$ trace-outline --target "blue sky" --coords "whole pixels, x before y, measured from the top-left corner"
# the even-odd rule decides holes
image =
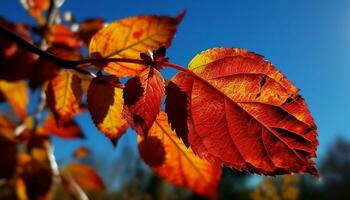
[[[281,71],[299,88],[302,95],[306,100],[318,126],[320,147],[318,151],[319,155],[323,155],[328,145],[339,135],[350,141],[350,1],[346,0],[271,0],[267,1],[255,0],[218,0],[214,1],[204,0],[126,0],[122,1],[112,0],[67,0],[62,9],[62,11],[70,10],[79,21],[88,18],[101,17],[110,22],[128,16],[151,14],[167,15],[176,16],[181,10],[186,9],[187,13],[168,52],[172,62],[186,66],[192,57],[203,50],[214,47],[241,47],[260,54],[270,61]],[[65,160],[77,145],[84,144],[91,147],[101,156],[111,155],[118,156],[120,149],[113,150],[109,141],[97,131],[88,115],[77,118],[88,136],[86,141],[67,142],[59,139],[54,140],[58,159]],[[11,0],[1,0],[0,15],[14,21],[33,23],[32,19],[24,12],[17,1]],[[130,144],[135,145],[134,136],[129,130],[127,136],[119,142],[119,146]],[[169,78],[176,72],[168,69],[164,74]]]

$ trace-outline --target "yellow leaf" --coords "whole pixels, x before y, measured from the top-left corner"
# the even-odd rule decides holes
[[[114,145],[115,145],[117,141],[125,132],[128,126],[127,122],[123,115],[123,96],[122,89],[114,86],[112,82],[119,83],[118,77],[110,76],[102,76],[92,80],[87,93],[88,108],[91,114],[93,120],[96,126],[102,132],[111,140]]]
[[[145,16],[131,17],[119,20],[112,23],[108,26],[102,29],[93,36],[90,43],[89,50],[92,56],[97,56],[115,58],[132,58],[136,59],[140,58],[140,53],[159,48],[161,46],[169,47],[178,25],[180,23],[184,13],[182,12],[178,17],[173,18],[162,16]],[[101,66],[106,72],[121,77],[136,75],[142,71],[145,67],[144,65],[125,63],[108,63],[107,65]]]
[[[3,94],[17,115],[20,119],[24,119],[26,115],[26,108],[29,102],[28,95],[27,85],[25,81],[23,80],[15,82],[10,82],[2,80],[0,82],[0,90]]]
[[[211,199],[216,199],[217,189],[221,174],[221,168],[218,166],[210,164],[209,162],[196,156],[190,148],[186,148],[184,144],[171,129],[168,123],[166,115],[164,112],[160,112],[155,122],[149,131],[147,139],[143,139],[139,135],[138,139],[139,145],[138,145],[140,154],[147,164],[149,164],[155,173],[175,185],[185,187],[193,192],[210,198]]]
[[[82,97],[82,93],[81,80],[78,76],[67,70],[62,70],[57,76],[50,81],[47,87],[46,92],[47,98],[47,102],[57,122],[69,121],[75,114],[79,112],[80,102]]]

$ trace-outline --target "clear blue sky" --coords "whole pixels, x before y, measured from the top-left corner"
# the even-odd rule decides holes
[[[191,58],[201,51],[213,47],[242,47],[263,55],[269,60],[293,82],[297,87],[301,89],[301,93],[306,100],[318,126],[320,146],[318,152],[322,156],[330,143],[339,135],[350,140],[350,0],[271,0],[267,1],[257,0],[162,0],[67,0],[62,10],[70,10],[79,21],[88,18],[101,17],[110,22],[128,16],[151,14],[171,15],[175,17],[182,9],[187,9],[187,14],[179,28],[168,54],[173,62],[183,65],[187,65]],[[87,135],[87,141],[66,142],[59,139],[54,140],[57,155],[60,160],[67,158],[73,149],[80,144],[85,144],[91,147],[101,155],[111,154],[117,156],[120,151],[119,149],[113,150],[110,142],[101,135],[92,124],[90,117],[86,115],[78,119]],[[33,23],[32,19],[23,11],[17,0],[1,0],[0,15],[12,20]],[[132,140],[135,136],[129,132],[126,137],[121,140],[118,144],[127,143],[135,144]],[[165,71],[166,77],[171,77],[175,71]]]

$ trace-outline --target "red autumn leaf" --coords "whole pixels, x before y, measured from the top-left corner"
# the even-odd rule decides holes
[[[16,81],[22,79],[28,78],[32,69],[32,65],[35,60],[35,56],[31,53],[23,48],[19,46],[12,40],[0,33],[0,78],[9,81]],[[0,25],[6,28],[29,42],[33,42],[32,41],[28,28],[28,27],[22,24],[13,24],[4,19],[5,18],[0,17]]]
[[[54,44],[61,44],[69,47],[74,48],[80,47],[81,43],[81,39],[80,41],[78,34],[71,31],[68,26],[61,24],[52,25],[46,34],[46,38],[50,46]]]
[[[141,156],[148,165],[152,168],[153,172],[162,177],[166,180],[175,185],[187,188],[193,192],[211,199],[216,199],[217,194],[217,190],[221,175],[221,166],[213,165],[207,161],[196,156],[190,148],[187,148],[171,129],[167,121],[166,113],[160,112],[155,122],[149,131],[147,138],[138,137],[139,144],[138,147]]]
[[[164,94],[164,80],[158,70],[151,68],[146,68],[140,75],[135,77],[128,80],[126,84],[123,92],[123,96],[125,103],[124,111],[126,118],[131,126],[135,129],[138,134],[145,136],[147,136],[148,129],[151,127],[159,112],[162,101]]]
[[[47,103],[54,116],[56,121],[58,124],[63,123],[70,120],[73,116],[79,112],[80,107],[80,103],[82,96],[83,91],[82,90],[81,79],[76,75],[72,72],[68,70],[62,70],[58,75],[51,79],[46,89]]]
[[[72,163],[67,166],[68,173],[73,179],[82,189],[87,190],[104,190],[105,186],[102,179],[94,169],[87,165],[78,163]]]
[[[43,57],[39,57],[39,59],[33,64],[33,68],[31,73],[30,76],[30,80],[29,85],[31,88],[35,88],[41,85],[46,81],[51,79],[57,75],[60,71],[62,67]],[[79,48],[72,48],[68,46],[60,44],[54,44],[54,45],[48,48],[47,51],[61,58],[69,60],[76,60],[80,58],[81,57]]]
[[[79,125],[72,119],[68,121],[64,121],[58,126],[53,116],[49,115],[46,119],[40,131],[47,134],[51,134],[64,139],[68,139],[85,138],[85,137]]]
[[[188,117],[187,106],[187,94],[180,89],[176,84],[171,81],[170,80],[166,88],[165,110],[167,114],[169,123],[171,126],[172,130],[175,130],[177,136],[183,140],[184,144],[188,147],[189,147],[188,136],[188,130],[187,121]]]
[[[17,153],[16,147],[16,143],[8,138],[6,138],[1,132],[0,137],[0,179],[4,178],[8,179],[9,178],[13,175],[15,171],[16,161],[16,151]]]
[[[181,12],[178,17],[174,18],[162,16],[145,16],[131,17],[119,20],[102,29],[93,36],[90,43],[89,49],[91,57],[98,55],[102,57],[117,58],[128,58],[139,59],[140,53],[159,48],[161,46],[169,47],[178,25],[181,21],[185,12]],[[113,62],[98,67],[111,74],[121,77],[132,76],[137,75],[145,69],[144,65],[129,63],[117,63]]]
[[[90,149],[84,146],[81,146],[77,148],[74,152],[72,156],[75,158],[84,158],[90,154]]]
[[[189,143],[196,154],[211,161],[241,170],[245,170],[270,175],[284,174],[294,172],[298,173],[307,172],[317,176],[317,171],[311,158],[316,156],[315,152],[318,144],[316,126],[304,101],[301,96],[297,94],[298,90],[271,63],[264,60],[262,56],[240,49],[217,48],[205,51],[198,55],[190,62],[189,67],[191,71],[187,73],[183,72],[174,77],[174,82],[189,96],[188,103],[189,117],[188,121],[189,131]]]
[[[88,108],[91,114],[93,120],[96,127],[110,139],[115,146],[118,140],[125,132],[129,125],[123,115],[123,102],[121,85],[118,78],[114,76],[105,76],[99,75],[98,77],[92,80],[87,93]]]
[[[29,93],[26,82],[23,80],[21,81],[11,82],[3,80],[0,80],[0,91],[4,96],[12,108],[19,118],[23,120],[26,116],[27,110],[27,106],[29,102],[29,96],[28,98]]]

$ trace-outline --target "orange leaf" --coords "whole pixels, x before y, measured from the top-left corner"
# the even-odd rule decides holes
[[[73,156],[75,158],[83,158],[89,155],[90,153],[90,149],[84,146],[81,146],[79,147],[74,151]]]
[[[17,126],[0,113],[0,135],[5,137],[9,139],[14,139],[15,133],[14,135],[14,130],[16,127]]]
[[[178,25],[181,21],[184,13],[181,13],[177,18],[173,18],[161,16],[148,16],[132,17],[119,20],[102,29],[93,36],[90,43],[89,50],[92,56],[97,55],[104,57],[117,58],[132,58],[136,59],[140,58],[140,53],[159,48],[161,46],[169,47]],[[140,73],[146,67],[142,65],[126,63],[109,63],[101,68],[111,74],[121,77],[136,75]]]
[[[93,120],[97,128],[103,133],[111,140],[114,145],[116,145],[117,140],[123,135],[128,127],[128,124],[126,120],[123,115],[123,106],[122,89],[118,87],[120,87],[120,83],[118,78],[114,76],[102,76],[102,75],[92,80],[92,81],[88,89],[87,98],[88,104],[88,108],[91,114]]]
[[[51,44],[50,46],[53,44],[60,44],[65,45],[69,47],[74,48],[80,47],[81,43],[81,41],[76,33],[71,31],[68,26],[67,26],[63,24],[57,24],[52,26],[51,26],[49,30],[47,31],[46,36],[48,43]]]
[[[38,24],[43,25],[46,23],[46,19],[44,15],[44,12],[48,9],[50,5],[50,1],[48,0],[20,0],[20,1],[22,5],[28,12],[28,13],[38,21]]]
[[[65,139],[70,139],[83,138],[85,137],[81,129],[77,123],[72,119],[68,121],[63,121],[58,127],[53,116],[51,115],[49,115],[46,119],[42,127],[42,131],[45,133],[49,133],[58,137]]]
[[[148,129],[151,127],[159,112],[162,101],[164,94],[164,80],[159,72],[155,69],[151,68],[146,68],[140,75],[128,80],[125,86],[123,96],[125,103],[124,111],[126,118],[131,126],[135,129],[138,134],[145,136],[147,136]]]
[[[139,145],[138,145],[141,156],[152,169],[155,173],[175,185],[185,187],[193,192],[207,197],[211,199],[216,199],[217,189],[220,179],[221,173],[221,169],[219,166],[210,164],[208,161],[201,159],[195,155],[191,149],[186,147],[181,140],[177,138],[175,133],[171,129],[167,121],[166,113],[160,112],[155,122],[149,131],[148,138],[142,139],[139,135],[138,139]]]
[[[85,190],[104,190],[105,186],[102,179],[101,178],[94,169],[87,165],[78,163],[72,163],[67,166],[67,167],[69,174],[80,187]]]
[[[317,176],[317,172],[311,159],[314,155],[317,147],[316,126],[304,101],[301,96],[297,94],[298,90],[271,63],[264,60],[262,56],[240,49],[218,48],[205,51],[195,57],[189,64],[189,69],[194,73],[180,73],[174,78],[174,82],[189,96],[188,108],[190,117],[188,121],[189,130],[189,143],[196,154],[211,161],[241,170],[245,170],[270,175],[282,174],[294,172],[298,173],[307,172]]]
[[[62,70],[57,76],[50,80],[46,90],[47,103],[53,114],[57,123],[60,124],[70,120],[75,114],[79,112],[79,106],[82,96],[82,92],[81,79],[70,71],[66,70]]]
[[[27,85],[25,81],[10,82],[2,80],[0,80],[0,90],[3,94],[17,115],[20,119],[24,119],[26,115],[26,111],[29,100],[28,97],[28,92]]]

